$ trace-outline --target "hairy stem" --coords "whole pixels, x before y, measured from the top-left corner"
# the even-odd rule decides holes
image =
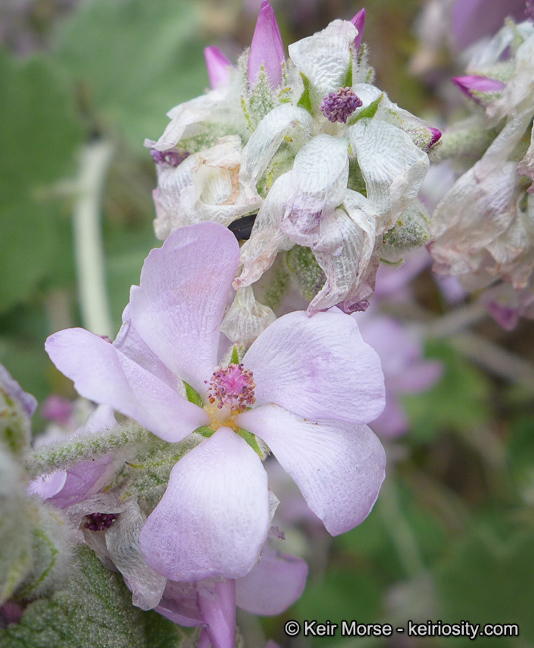
[[[95,458],[115,450],[148,442],[151,434],[134,422],[127,422],[111,430],[96,434],[81,435],[72,437],[64,442],[43,446],[37,449],[26,457],[26,469],[30,479],[46,474],[58,469],[65,469],[81,461]]]

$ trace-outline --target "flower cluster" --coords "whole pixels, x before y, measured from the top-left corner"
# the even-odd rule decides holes
[[[241,251],[240,268],[234,286],[241,289],[257,282],[274,262],[278,253],[299,245],[310,249],[325,278],[307,309],[310,315],[337,305],[346,313],[365,309],[373,292],[375,275],[381,257],[396,261],[409,249],[428,240],[426,212],[417,195],[429,164],[427,153],[435,146],[442,133],[391,102],[372,82],[373,72],[367,62],[367,49],[361,42],[366,13],[363,9],[350,21],[335,20],[324,30],[289,46],[289,59],[285,58],[284,49],[270,3],[263,2],[251,47],[241,57],[237,69],[215,48],[207,48],[206,57],[212,90],[205,95],[174,107],[168,114],[171,120],[158,142],[146,141],[157,164],[158,186],[154,193],[157,216],[155,223],[157,237],[164,239],[176,228],[208,219],[227,226],[254,213],[255,223]]]
[[[505,328],[514,328],[520,315],[534,318],[534,246],[532,182],[534,178],[534,145],[532,141],[532,122],[534,115],[534,97],[532,80],[534,73],[534,23],[527,21],[517,25],[510,22],[470,61],[466,76],[455,79],[456,85],[473,101],[474,115],[450,130],[451,141],[458,140],[466,133],[463,162],[469,161],[478,132],[485,135],[487,149],[476,163],[460,177],[438,205],[433,216],[434,241],[429,248],[435,260],[434,272],[458,275],[468,291],[487,289],[484,298],[491,312]]]
[[[408,251],[428,241],[428,218],[418,194],[441,132],[393,103],[375,84],[362,39],[366,11],[362,10],[350,21],[336,20],[320,32],[290,45],[287,59],[272,7],[263,1],[251,46],[235,66],[214,46],[204,51],[212,90],[169,111],[170,124],[158,141],[147,141],[158,175],[155,230],[164,245],[151,251],[144,264],[138,286],[133,286],[115,342],[78,327],[50,335],[45,348],[57,368],[73,381],[79,395],[98,405],[84,425],[75,431],[71,405],[56,399],[48,403],[45,414],[73,433],[68,451],[49,454],[48,470],[30,482],[25,494],[60,512],[72,538],[91,547],[105,566],[121,573],[137,607],[154,610],[181,625],[201,628],[198,645],[233,648],[236,640],[236,606],[255,614],[280,614],[301,595],[308,571],[305,561],[274,550],[272,538],[284,535],[272,522],[279,501],[262,463],[272,454],[299,490],[316,520],[333,536],[349,531],[365,519],[375,503],[385,475],[385,451],[368,423],[387,436],[399,435],[408,427],[396,395],[426,388],[439,377],[440,366],[423,361],[420,347],[394,319],[364,314],[365,335],[382,349],[387,385],[379,356],[359,332],[358,319],[368,306],[381,260],[397,263]],[[280,317],[256,301],[252,288],[274,264],[280,252],[287,252],[287,269],[298,286],[299,267],[307,263],[313,276],[306,288],[307,310],[291,310]],[[484,82],[476,90],[501,96],[504,88]]]

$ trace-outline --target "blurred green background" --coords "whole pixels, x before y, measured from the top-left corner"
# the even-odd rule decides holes
[[[163,0],[3,0],[0,11],[0,360],[24,388],[42,401],[53,392],[73,399],[72,385],[53,368],[42,348],[47,335],[61,328],[83,325],[77,291],[71,214],[79,197],[80,154],[97,140],[110,143],[113,152],[102,197],[102,224],[106,279],[114,331],[118,329],[131,284],[137,283],[144,257],[157,244],[152,229],[155,170],[143,138],[157,139],[167,123],[166,110],[203,92],[209,86],[202,51],[206,44],[218,44],[233,61],[250,42],[260,2]],[[428,392],[404,398],[412,430],[387,446],[389,459],[388,480],[373,512],[361,527],[333,540],[314,528],[293,533],[287,544],[299,548],[310,564],[309,584],[301,600],[281,618],[259,620],[244,616],[239,620],[248,646],[262,646],[268,636],[283,646],[391,647],[469,645],[469,639],[411,639],[397,635],[390,640],[334,637],[288,639],[282,628],[286,619],[351,620],[406,625],[406,620],[485,623],[519,623],[521,636],[511,639],[478,638],[477,646],[534,646],[534,430],[531,383],[504,379],[474,365],[451,341],[428,340],[426,353],[444,362],[444,378]],[[407,65],[417,46],[413,25],[423,0],[368,0],[364,40],[369,44],[378,84],[397,103],[418,115],[442,118],[445,108],[433,85],[411,76]],[[344,1],[281,0],[273,3],[285,45],[321,29],[337,17],[349,19],[363,6]],[[476,334],[525,363],[533,363],[532,324],[523,322],[514,333],[505,333],[486,319],[476,326]],[[427,272],[422,274],[413,287],[419,304],[437,319],[451,314]],[[46,422],[36,413],[36,431]]]

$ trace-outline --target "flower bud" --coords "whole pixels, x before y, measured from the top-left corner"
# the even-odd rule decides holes
[[[354,40],[354,45],[357,51],[361,45],[365,23],[366,15],[366,11],[363,7],[351,20],[351,21],[358,30],[358,34]]]
[[[216,89],[229,83],[231,70],[233,67],[231,63],[223,53],[216,46],[210,46],[204,49],[204,55],[211,88],[212,89]]]
[[[450,80],[460,89],[460,91],[478,104],[484,106],[488,105],[494,101],[500,94],[505,87],[503,82],[483,76],[473,75],[459,77],[454,77]]]
[[[248,81],[252,88],[256,85],[261,68],[263,67],[272,88],[278,87],[282,81],[282,67],[285,61],[284,49],[278,25],[272,8],[269,2],[266,0],[262,3],[251,44],[248,62]]]
[[[36,408],[37,402],[33,396],[23,391],[18,383],[14,380],[6,369],[0,363],[0,439],[12,453],[21,456],[29,446],[31,436],[30,419]]]

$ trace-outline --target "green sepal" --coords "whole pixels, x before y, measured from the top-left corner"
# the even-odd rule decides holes
[[[214,434],[215,430],[208,426],[202,426],[194,430],[194,433],[196,433],[207,438],[211,437]]]
[[[255,435],[248,431],[242,428],[238,428],[237,432],[252,448],[259,456],[262,460],[265,456],[265,455],[260,448]]]
[[[297,103],[297,106],[303,108],[312,114],[312,106],[310,94],[310,81],[301,71],[300,75],[303,81],[304,85],[304,89],[302,94]]]
[[[353,83],[353,52],[351,47],[351,53],[349,66],[345,79],[344,86],[342,87],[352,87]]]
[[[264,66],[262,62],[254,88],[246,98],[246,107],[248,110],[248,116],[252,125],[253,131],[265,116],[274,108],[276,99]]]
[[[348,189],[359,192],[364,196],[367,197],[367,188],[356,156],[354,156],[349,158],[349,174],[347,186]]]
[[[422,208],[410,208],[404,211],[393,228],[386,232],[383,238],[383,247],[380,255],[386,260],[394,263],[400,261],[406,253],[412,249],[422,246],[430,240],[429,227],[429,220]]]
[[[254,131],[254,125],[250,116],[246,101],[244,96],[242,94],[241,99],[241,106],[243,114],[248,126],[251,131]]]
[[[231,356],[230,360],[230,364],[239,364],[240,362],[238,350],[237,345],[234,345]]]
[[[185,387],[187,400],[200,407],[203,408],[204,406],[202,399],[196,390],[190,385],[186,381],[182,381]]]
[[[368,118],[370,119],[374,117],[384,97],[384,92],[378,98],[363,109],[356,115],[354,119],[349,119],[349,125],[353,125],[358,121],[363,118]]]

